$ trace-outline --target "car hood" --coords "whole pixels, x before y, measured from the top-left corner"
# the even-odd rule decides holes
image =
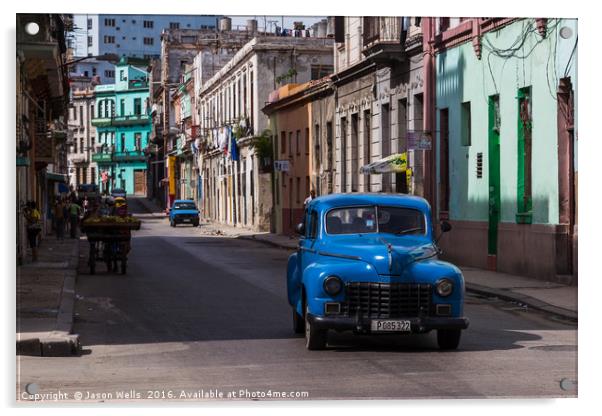
[[[178,215],[182,214],[186,215],[197,214],[200,212],[197,210],[173,210],[173,215]]]
[[[379,275],[401,275],[405,268],[416,261],[426,258],[432,258],[436,253],[436,249],[432,243],[423,237],[409,236],[397,236],[389,235],[369,236],[363,235],[346,238],[339,238],[331,240],[318,252],[323,255],[360,260],[371,264]]]

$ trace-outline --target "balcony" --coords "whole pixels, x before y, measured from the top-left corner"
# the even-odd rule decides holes
[[[114,154],[106,152],[108,153],[94,153],[92,156],[92,161],[98,163],[111,163],[113,160],[113,155]]]
[[[149,115],[143,114],[137,114],[139,115],[118,116],[97,118],[93,118],[91,122],[93,126],[98,127],[123,126],[140,125],[149,124],[151,119]]]
[[[117,152],[113,153],[113,160],[116,162],[143,161],[146,160],[146,154],[141,150],[133,150],[135,151]]]
[[[391,60],[399,61],[403,61],[404,45],[401,44],[401,37],[402,23],[400,17],[363,17],[363,44],[362,53],[367,59],[377,63],[390,63]]]

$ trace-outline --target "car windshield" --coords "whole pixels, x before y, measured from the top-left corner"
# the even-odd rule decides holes
[[[328,212],[326,219],[326,229],[328,234],[348,234],[371,233],[389,233],[401,235],[408,234],[425,234],[426,229],[425,218],[422,212],[418,210],[404,207],[371,206],[369,207],[350,207],[334,209]]]
[[[196,208],[195,203],[185,202],[174,203],[174,209],[180,209],[191,210],[195,210]]]

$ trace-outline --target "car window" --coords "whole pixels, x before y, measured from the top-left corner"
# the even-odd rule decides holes
[[[175,203],[174,205],[174,209],[178,209],[195,210],[196,208],[195,204],[193,203]]]
[[[318,222],[318,218],[316,210],[312,210],[310,216],[310,222],[309,233],[308,238],[313,239],[315,239],[317,236]]]
[[[425,217],[421,211],[415,209],[399,207],[394,207],[378,206],[378,230],[382,233],[390,233],[402,235],[405,234],[425,234],[426,230]]]
[[[376,215],[376,207],[350,207],[334,209],[328,212],[326,219],[326,231],[330,234],[343,234],[366,233],[373,233],[377,232]]]

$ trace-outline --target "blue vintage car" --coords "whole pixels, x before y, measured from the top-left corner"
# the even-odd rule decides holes
[[[434,235],[429,204],[423,198],[396,194],[333,194],[313,199],[306,207],[304,221],[297,226],[297,232],[301,234],[298,251],[289,256],[287,271],[288,300],[292,308],[294,332],[305,333],[306,347],[311,350],[325,348],[328,330],[351,331],[362,334],[401,333],[424,333],[436,329],[438,344],[441,349],[456,349],[463,329],[468,327],[469,321],[463,314],[464,280],[461,272],[456,266],[438,259],[439,250]],[[451,230],[449,223],[445,222],[440,225],[443,232]]]
[[[170,225],[174,227],[178,224],[186,223],[195,226],[195,227],[199,225],[199,212],[193,200],[175,200],[169,212]]]

